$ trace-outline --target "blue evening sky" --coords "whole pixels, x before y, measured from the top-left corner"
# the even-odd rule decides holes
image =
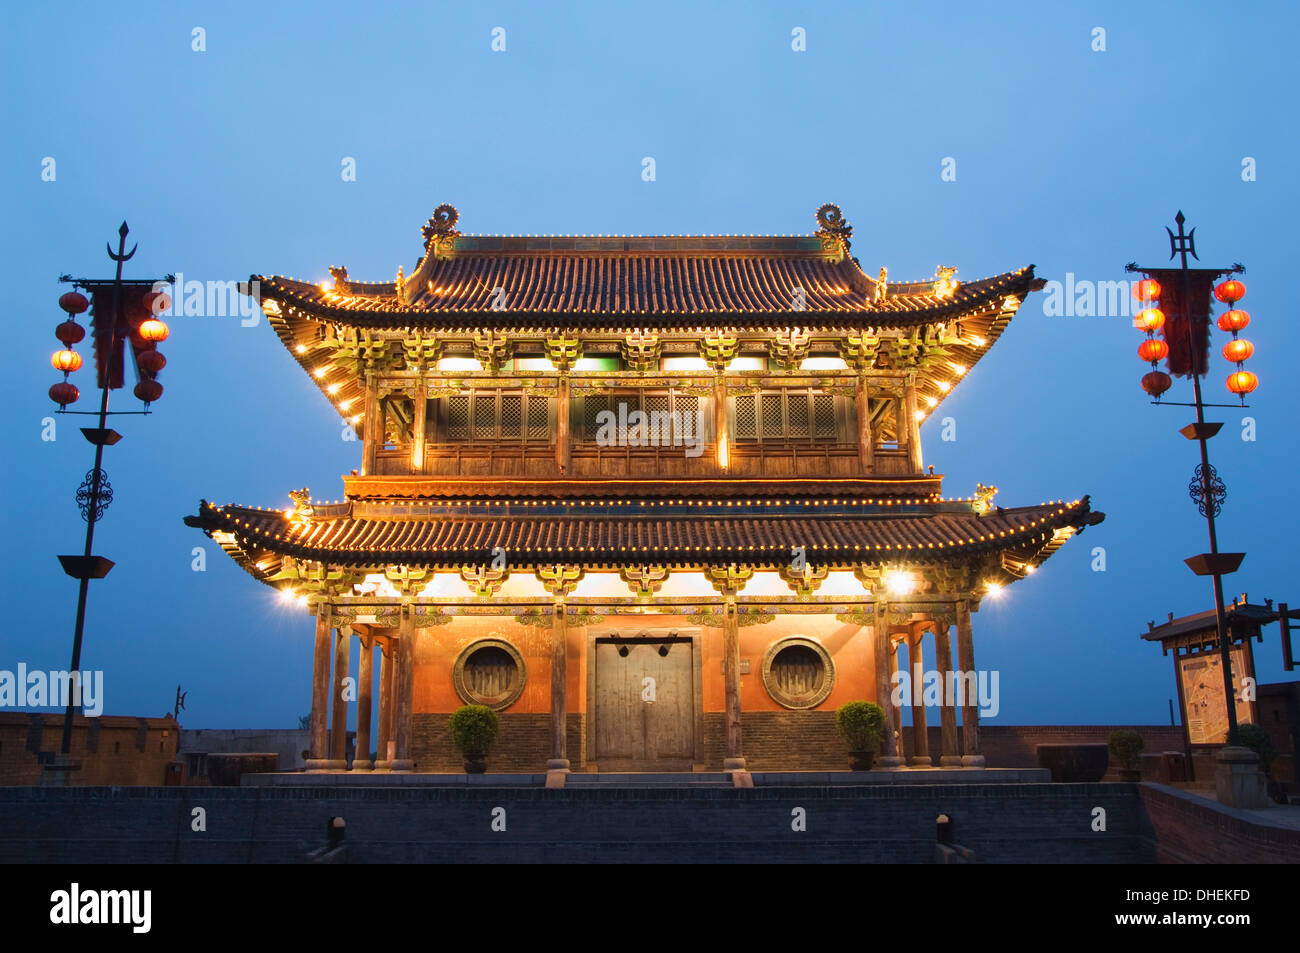
[[[61,274],[112,276],[104,245],[125,217],[141,246],[127,273],[221,280],[268,272],[320,280],[338,263],[359,280],[387,280],[420,256],[420,227],[440,202],[456,204],[466,233],[810,233],[819,204],[837,201],[854,227],[853,252],[872,275],[883,263],[895,279],[927,278],[941,262],[969,280],[1034,263],[1047,279],[1122,280],[1124,263],[1166,261],[1165,225],[1183,208],[1206,264],[1244,262],[1260,386],[1253,408],[1213,411],[1226,425],[1210,452],[1230,490],[1219,528],[1223,549],[1249,552],[1227,591],[1300,602],[1293,565],[1297,386],[1281,358],[1300,341],[1292,324],[1297,136],[1291,113],[1297,9],[1281,4],[922,4],[918,3],[356,4],[5,4],[0,35],[3,237],[10,334],[0,435],[0,555],[9,592],[0,633],[0,669],[67,667],[77,591],[54,555],[81,551],[84,527],[72,497],[93,456],[77,430],[88,418],[57,417],[57,440],[43,441]],[[1001,723],[1167,723],[1172,662],[1138,637],[1148,620],[1210,608],[1212,589],[1181,562],[1206,548],[1205,526],[1186,494],[1197,448],[1178,434],[1190,410],[1152,407],[1139,387],[1138,333],[1126,317],[1046,317],[1041,293],[1030,298],[1006,335],[922,429],[925,451],[953,496],[993,482],[1004,506],[1089,494],[1108,517],[975,616],[977,667],[1001,671]],[[156,716],[170,710],[177,682],[189,691],[187,727],[292,727],[309,708],[312,624],[180,521],[202,498],[284,507],[289,489],[309,485],[318,499],[341,497],[340,475],[359,465],[360,444],[341,441],[340,420],[262,320],[174,318],[157,414],[113,421],[126,438],[105,456],[116,499],[98,530],[96,551],[118,562],[109,580],[92,584],[83,666],[105,670],[107,713]],[[1256,652],[1262,682],[1283,678],[1276,626]],[[1208,399],[1227,402],[1222,333],[1216,330]],[[81,410],[93,406],[89,371],[80,371]],[[940,418],[956,419],[957,441],[940,442]],[[192,549],[207,546],[207,572],[191,571]],[[342,158],[356,158],[356,182],[341,181]],[[943,158],[956,159],[956,182],[940,181]],[[506,29],[506,52],[491,51],[493,27]],[[641,180],[644,156],[656,159],[657,181]],[[1256,159],[1257,181],[1242,181],[1243,157]],[[1245,415],[1255,417],[1257,440],[1240,439]],[[806,52],[791,50],[794,28],[806,31]],[[1105,572],[1092,571],[1095,546],[1105,547]],[[193,28],[205,30],[206,51],[192,51]],[[1105,29],[1105,52],[1092,50],[1094,27]],[[1191,385],[1179,381],[1169,398],[1187,401]],[[55,159],[56,180],[42,181],[44,159]],[[128,391],[113,406],[139,409]]]

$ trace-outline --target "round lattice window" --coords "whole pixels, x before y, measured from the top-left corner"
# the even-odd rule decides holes
[[[519,698],[525,683],[526,671],[522,656],[511,644],[499,639],[486,639],[472,643],[461,652],[456,661],[453,672],[454,687],[459,697],[468,704],[481,704],[498,711],[507,708]]]
[[[770,696],[784,707],[794,709],[812,708],[824,701],[830,694],[834,681],[834,668],[830,656],[820,644],[808,638],[791,638],[774,643],[769,649],[764,659],[762,670],[763,683]]]

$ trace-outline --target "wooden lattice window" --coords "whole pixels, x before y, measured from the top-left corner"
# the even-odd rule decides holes
[[[755,394],[742,394],[733,398],[734,434],[738,441],[804,441],[845,442],[848,438],[846,431],[851,422],[835,396],[803,389],[786,389]]]
[[[546,396],[515,391],[480,390],[430,401],[430,420],[434,421],[435,438],[452,442],[549,442],[552,432],[550,402]]]
[[[653,445],[660,446],[683,440],[709,439],[710,421],[699,415],[702,405],[699,397],[672,390],[656,390],[641,389],[602,394],[589,394],[580,399],[580,407],[576,401],[572,414],[572,426],[576,440],[596,443],[602,421],[611,419],[605,414],[612,414],[614,420],[620,419],[620,406],[625,408],[621,418],[634,427],[636,419],[631,414],[639,411],[654,438]]]
[[[785,708],[799,709],[815,707],[829,697],[834,681],[834,668],[829,653],[813,639],[794,637],[774,643],[765,656],[762,672],[763,683],[770,696]]]
[[[523,657],[515,647],[502,639],[491,638],[474,642],[461,652],[453,667],[453,683],[458,694],[466,703],[486,705],[496,710],[504,709],[518,699],[523,690],[526,674]]]

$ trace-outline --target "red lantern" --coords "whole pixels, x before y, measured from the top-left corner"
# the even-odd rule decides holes
[[[161,397],[163,390],[162,385],[155,380],[141,380],[134,389],[135,396],[146,404],[152,403]]]
[[[55,351],[51,358],[52,366],[57,370],[66,374],[76,371],[82,366],[82,358],[78,353],[70,349]]]
[[[138,365],[141,370],[150,374],[156,374],[162,370],[166,364],[166,359],[161,353],[155,350],[148,350],[140,353],[137,358]]]
[[[139,328],[140,337],[149,342],[158,343],[166,340],[169,334],[168,326],[163,322],[155,318],[150,318],[142,323]]]
[[[54,384],[49,390],[49,397],[61,407],[64,407],[68,404],[73,403],[79,398],[79,389],[72,383],[65,381]]]
[[[70,315],[83,313],[89,308],[89,302],[85,296],[75,291],[71,291],[62,295],[59,300],[59,307]]]
[[[1161,310],[1154,308],[1148,308],[1139,312],[1135,319],[1134,324],[1138,329],[1150,334],[1155,332],[1162,328],[1165,322],[1165,316]]]
[[[73,320],[67,320],[56,326],[56,336],[60,342],[70,347],[84,339],[85,335],[85,329]]]
[[[1223,355],[1228,361],[1239,364],[1250,358],[1255,350],[1253,344],[1245,339],[1237,338],[1225,344],[1222,350]]]
[[[149,310],[150,314],[155,316],[165,312],[171,307],[171,300],[165,293],[159,292],[149,292],[144,296],[143,301],[144,307]]]
[[[1250,315],[1247,311],[1234,309],[1226,312],[1218,318],[1217,325],[1222,331],[1229,331],[1235,334],[1250,324]]]
[[[1254,391],[1258,385],[1258,377],[1249,371],[1240,370],[1233,373],[1227,378],[1226,385],[1229,391],[1242,397]]]
[[[1243,297],[1246,291],[1244,284],[1236,279],[1229,279],[1216,286],[1214,293],[1217,300],[1233,305]]]
[[[1161,292],[1161,286],[1157,280],[1149,278],[1145,278],[1133,285],[1132,290],[1133,297],[1139,301],[1148,302],[1157,300],[1160,296]]]
[[[1171,387],[1172,381],[1169,375],[1160,371],[1152,371],[1141,378],[1141,385],[1146,392],[1152,396],[1157,398]]]
[[[1168,354],[1169,350],[1168,346],[1163,340],[1152,338],[1144,341],[1140,344],[1138,353],[1142,360],[1153,364],[1158,361],[1164,359]]]

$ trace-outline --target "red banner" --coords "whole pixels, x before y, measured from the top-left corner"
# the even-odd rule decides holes
[[[124,358],[126,341],[133,337],[141,345],[145,345],[137,333],[141,323],[151,316],[143,301],[150,287],[127,285],[122,287],[119,313],[115,322],[113,318],[113,290],[110,285],[94,289],[92,293],[91,327],[94,345],[97,387],[102,388],[106,385],[115,390],[124,386]]]
[[[1159,269],[1144,272],[1161,284],[1159,306],[1166,319],[1161,333],[1169,349],[1167,367],[1170,374],[1177,377],[1188,377],[1193,374],[1204,375],[1208,370],[1210,339],[1210,313],[1214,282],[1220,273],[1206,270]],[[1186,275],[1188,293],[1184,295],[1184,275]]]

